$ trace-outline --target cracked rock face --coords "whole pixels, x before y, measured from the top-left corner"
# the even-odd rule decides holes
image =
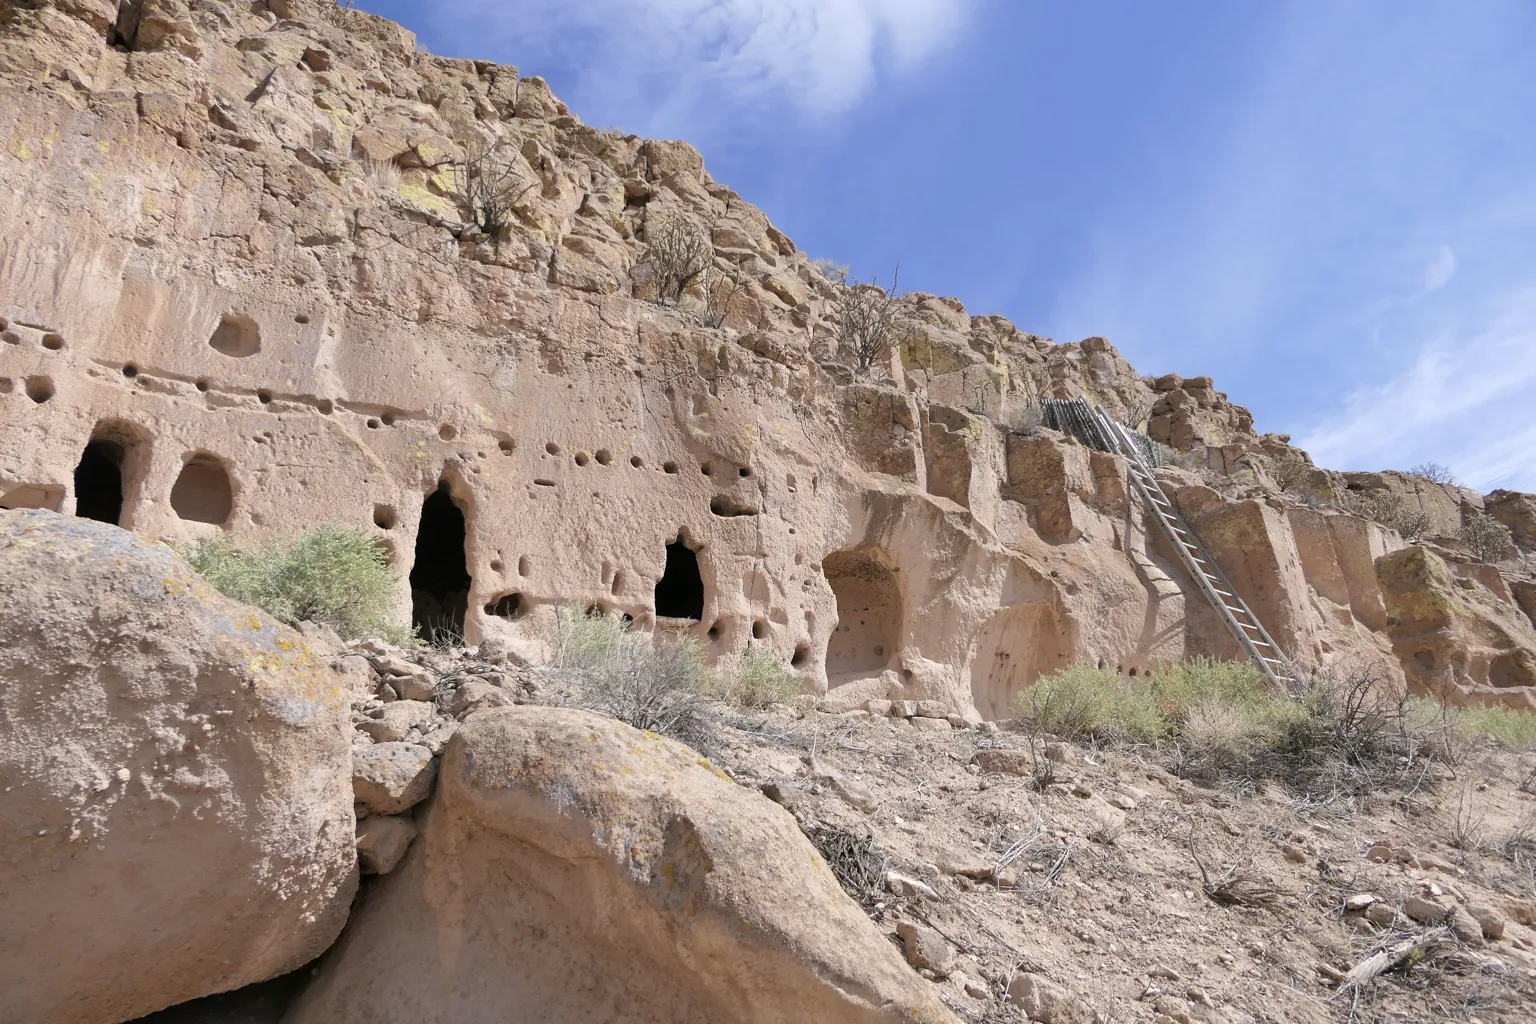
[[[67,1023],[127,1020],[185,1000],[255,982],[292,970],[322,952],[342,929],[357,882],[347,694],[343,683],[294,631],[213,591],[167,547],[102,524],[27,509],[0,516],[0,667],[0,904],[5,907],[0,943],[0,1019]]]

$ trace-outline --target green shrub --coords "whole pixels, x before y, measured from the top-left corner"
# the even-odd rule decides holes
[[[396,582],[385,553],[362,531],[327,523],[311,531],[243,549],[222,538],[202,542],[190,553],[189,562],[211,585],[230,598],[259,607],[283,622],[294,623],[308,619],[327,624],[345,639],[377,637],[396,643],[411,642],[412,632],[391,622],[390,614]]]
[[[779,659],[769,654],[754,651],[745,655],[734,675],[727,677],[720,688],[722,698],[744,707],[757,708],[788,703],[803,690],[800,678],[786,670]]]

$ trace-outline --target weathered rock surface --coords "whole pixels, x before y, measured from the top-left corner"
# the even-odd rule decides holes
[[[587,711],[517,706],[477,712],[447,746],[438,789],[414,845],[384,887],[370,894],[336,948],[287,1019],[291,1024],[329,1024],[522,1019],[558,1022],[861,1022],[953,1019],[843,892],[785,810],[727,780],[690,749]]]
[[[0,865],[0,1020],[114,1024],[181,1001],[255,982],[294,969],[325,950],[344,924],[356,882],[346,685],[296,632],[214,592],[169,549],[113,527],[42,511],[0,511]]]
[[[1450,566],[1426,547],[1413,545],[1378,559],[1376,565],[1385,598],[1389,633],[1413,688],[1418,692],[1446,696],[1462,703],[1490,703],[1536,711],[1536,628],[1512,603],[1500,599],[1474,577],[1454,575]]]

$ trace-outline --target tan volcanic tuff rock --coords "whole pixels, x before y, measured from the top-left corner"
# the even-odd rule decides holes
[[[785,810],[726,778],[693,750],[587,711],[528,706],[481,711],[464,724],[445,752],[438,790],[411,849],[383,887],[368,894],[345,934],[286,1019],[290,1024],[535,1019],[556,1022],[796,1022],[954,1021],[949,1012],[849,898]]]
[[[1459,703],[1489,703],[1536,711],[1536,630],[1521,611],[1472,577],[1455,575],[1444,560],[1423,546],[1413,545],[1378,559],[1376,565],[1386,602],[1389,632],[1414,691],[1453,698]]]
[[[727,666],[750,651],[777,659],[845,710],[872,700],[937,701],[960,720],[1010,718],[1016,695],[1042,674],[1081,660],[1131,672],[1194,655],[1239,654],[1135,495],[1122,460],[1030,423],[1030,398],[1085,396],[1180,451],[1183,468],[1158,470],[1178,488],[1199,488],[1228,574],[1298,661],[1314,667],[1362,657],[1399,682],[1372,562],[1398,541],[1323,508],[1305,517],[1273,492],[1273,460],[1294,452],[1284,435],[1255,436],[1249,415],[1204,377],[1143,379],[1103,337],[1058,345],[945,296],[902,296],[899,345],[865,375],[836,347],[839,282],[708,170],[693,147],[584,126],[540,79],[503,65],[422,54],[409,31],[364,11],[318,0],[43,1],[6,7],[0,48],[0,220],[0,507],[39,507],[99,519],[176,543],[223,535],[242,545],[330,521],[369,531],[398,570],[397,618],[532,654],[563,604],[630,616],[640,629],[689,632]],[[1316,472],[1314,492],[1385,488],[1429,511],[1435,536],[1452,537],[1479,496],[1403,475]],[[486,151],[514,187],[492,238],[454,193],[466,160]],[[679,225],[698,235],[712,271],[662,306],[653,243]],[[410,671],[377,684],[380,697],[428,698],[424,680]],[[1531,504],[1505,495],[1487,506],[1520,533]],[[487,705],[504,698],[465,689],[458,699]]]
[[[112,1024],[190,999],[283,974],[323,952],[343,927],[356,882],[346,685],[295,631],[214,592],[168,548],[102,524],[30,510],[0,512],[0,681],[0,906],[0,1020]]]

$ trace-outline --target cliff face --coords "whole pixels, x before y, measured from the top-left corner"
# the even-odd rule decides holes
[[[1230,576],[1290,654],[1311,665],[1364,657],[1391,679],[1416,655],[1393,630],[1374,562],[1403,540],[1355,515],[1301,507],[1274,488],[1271,462],[1291,451],[1203,378],[1143,380],[1103,338],[1059,346],[935,295],[905,297],[903,342],[867,374],[850,371],[836,341],[840,288],[754,207],[713,179],[690,146],[584,127],[541,81],[504,66],[424,55],[399,25],[324,2],[0,0],[0,239],[0,505],[77,512],[180,543],[223,532],[248,541],[330,520],[373,530],[400,572],[399,613],[432,628],[531,643],[561,603],[627,614],[643,626],[692,631],[721,659],[760,649],[789,661],[816,691],[850,683],[867,698],[933,698],[993,718],[1038,674],[1082,658],[1130,670],[1196,653],[1237,653],[1129,494],[1123,462],[1047,432],[1004,430],[1029,395],[1087,395],[1182,452],[1195,472],[1163,471]],[[681,223],[708,238],[714,268],[666,305],[653,251],[663,232]],[[488,234],[459,199],[466,167],[487,151],[515,190],[506,224]],[[1448,656],[1421,682],[1530,703],[1536,679]],[[1515,612],[1499,635],[1536,651],[1527,616]]]

